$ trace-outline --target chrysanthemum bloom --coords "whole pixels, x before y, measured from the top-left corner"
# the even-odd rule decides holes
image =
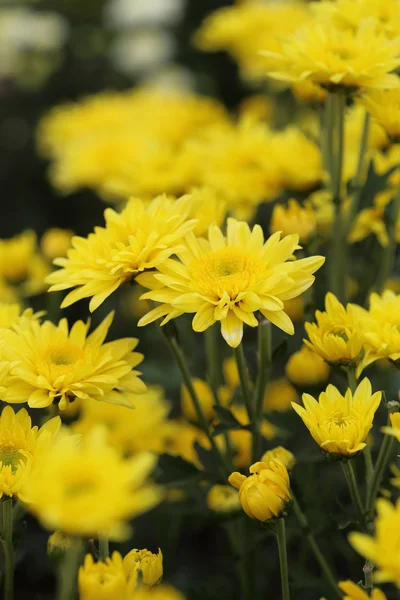
[[[300,242],[305,243],[316,233],[316,217],[310,205],[305,205],[304,208],[295,200],[289,200],[288,207],[284,207],[281,203],[274,206],[271,218],[270,227],[271,232],[281,231],[283,235],[298,233]]]
[[[111,403],[132,405],[131,395],[127,392],[139,393],[145,391],[146,387],[139,377],[139,372],[132,369],[142,361],[143,355],[133,351],[139,341],[134,338],[126,338],[103,344],[113,319],[111,312],[98,327],[88,336],[89,322],[76,321],[69,332],[67,320],[62,318],[57,326],[51,322],[23,321],[12,331],[4,331],[4,343],[0,351],[2,360],[19,362],[12,370],[13,379],[10,383],[6,396],[7,402],[16,403],[27,402],[31,408],[43,408],[57,401],[61,410],[74,398],[103,400]]]
[[[158,267],[159,273],[145,274],[139,277],[139,283],[152,290],[142,297],[163,303],[139,321],[139,325],[145,325],[163,316],[162,324],[186,312],[196,313],[192,323],[193,330],[200,332],[204,331],[216,322],[220,322],[222,335],[230,347],[236,347],[240,344],[243,333],[243,323],[256,328],[258,322],[254,313],[258,311],[272,323],[287,333],[294,334],[293,324],[284,311],[283,301],[298,296],[311,286],[314,280],[313,273],[323,265],[325,258],[318,256],[297,260],[290,260],[298,246],[298,235],[292,235],[280,240],[280,233],[273,234],[265,243],[261,227],[257,225],[251,231],[247,223],[229,218],[226,238],[216,225],[209,228],[208,242],[203,242],[188,234],[186,239],[187,249],[178,254],[180,261],[168,260]]]
[[[142,572],[143,584],[150,587],[157,584],[161,581],[163,574],[163,556],[160,548],[157,554],[153,553],[146,549],[133,549],[123,558],[123,568],[128,581],[135,580],[136,581],[139,569]]]
[[[275,411],[284,412],[290,410],[293,402],[297,402],[299,398],[298,394],[294,386],[284,377],[268,382],[266,387],[263,405],[265,411]]]
[[[138,452],[146,450],[160,453],[164,451],[164,426],[168,423],[167,418],[171,408],[170,403],[165,400],[162,389],[156,386],[149,386],[146,392],[133,395],[132,400],[134,408],[123,406],[87,399],[81,402],[81,409],[79,419],[71,426],[74,432],[86,435],[92,431],[95,426],[102,425],[106,430],[107,441],[125,455],[133,455]],[[69,405],[73,406],[76,402]]]
[[[39,429],[37,426],[32,427],[31,419],[25,409],[21,409],[16,414],[10,406],[5,406],[0,416],[0,499],[4,496],[19,496],[20,491],[31,471],[45,453],[49,452],[57,437],[61,425],[61,421],[58,416],[50,420]]]
[[[103,536],[117,540],[126,539],[130,532],[128,525],[130,519],[151,509],[160,501],[161,495],[158,489],[147,480],[157,460],[154,454],[141,453],[132,458],[126,459],[120,453],[105,442],[104,430],[98,429],[81,440],[66,434],[60,438],[47,455],[42,457],[36,468],[27,479],[23,488],[23,499],[29,511],[36,515],[43,526],[51,530],[58,529],[71,536],[96,537]]]
[[[235,467],[240,469],[247,468],[250,463],[251,465],[252,442],[252,435],[251,431],[244,429],[232,430],[229,434],[233,447],[234,452],[233,463]],[[278,430],[271,422],[264,418],[263,417],[261,428],[261,433],[263,437],[269,441],[273,440],[277,436]],[[243,426],[249,425],[249,417],[247,411],[244,406],[236,405],[238,406],[231,406],[231,412],[238,422]],[[217,437],[216,440],[222,440],[222,437]]]
[[[147,586],[142,586],[134,591],[134,600],[185,600],[183,594],[178,590],[170,586],[164,585],[160,585],[149,588],[145,587]]]
[[[317,310],[315,314],[317,323],[305,323],[305,328],[310,340],[303,340],[307,347],[318,354],[330,364],[346,366],[357,365],[363,359],[365,338],[362,323],[367,317],[367,313],[361,307],[351,304],[344,307],[332,293],[327,293],[325,300],[325,313]]]
[[[199,237],[207,234],[209,226],[214,223],[219,226],[223,225],[227,210],[226,204],[222,196],[216,192],[213,188],[204,186],[192,189],[190,193],[192,207],[190,217],[196,220],[196,225],[193,231],[196,236]]]
[[[395,437],[400,443],[400,412],[390,413],[389,415],[391,426],[388,426],[382,427],[382,431],[388,435],[391,435]]]
[[[239,496],[240,502],[244,511],[249,517],[264,522],[279,516],[284,510],[286,503],[290,501],[290,493],[289,489],[290,485],[288,473],[286,467],[278,460],[271,460],[268,465],[262,462],[256,463],[249,468],[251,475],[247,477],[237,472],[231,474],[228,480],[231,485],[239,490]]]
[[[398,559],[398,549],[400,545],[400,500],[394,505],[386,499],[379,499],[376,504],[377,516],[375,522],[375,536],[373,537],[362,533],[354,532],[350,534],[349,539],[352,546],[363,556],[374,563],[377,569],[375,573],[374,578],[377,583],[392,582],[400,589],[400,565]]]
[[[107,600],[114,598],[120,600],[129,600],[133,597],[134,583],[129,585],[124,571],[122,558],[119,552],[114,551],[112,556],[107,558],[103,561],[94,562],[92,555],[88,553],[85,557],[83,565],[79,568],[78,579],[79,594],[80,600]]]
[[[325,382],[329,377],[331,369],[325,360],[319,355],[305,346],[303,346],[300,350],[291,355],[285,367],[285,371],[287,378],[295,384],[300,386],[317,385]]]
[[[351,457],[366,447],[366,439],[373,424],[374,415],[380,403],[382,395],[381,391],[372,393],[371,382],[365,377],[352,394],[349,387],[344,396],[332,385],[328,385],[325,392],[320,393],[319,402],[307,393],[302,396],[304,408],[298,404],[292,404],[293,408],[299,415],[315,440],[325,453],[335,455]]]
[[[11,329],[16,325],[20,324],[22,320],[26,321],[31,320],[38,320],[44,313],[40,312],[35,314],[31,308],[23,310],[20,304],[16,303],[9,304],[0,302],[0,330]]]
[[[345,595],[343,600],[387,600],[386,595],[382,591],[375,587],[374,588],[371,593],[371,595],[366,591],[364,590],[358,585],[349,580],[343,581],[338,584],[339,588],[343,591]]]
[[[59,228],[51,228],[46,230],[41,239],[40,244],[41,250],[43,254],[48,260],[52,261],[57,258],[66,256],[67,252],[71,245],[71,240],[73,236],[73,231]]]
[[[385,290],[381,296],[375,293],[371,294],[370,299],[370,306],[368,314],[367,329],[365,335],[368,353],[364,363],[369,364],[380,358],[387,358],[398,364],[400,360],[400,319],[399,315],[400,305],[400,294],[397,294],[390,290]]]
[[[217,485],[219,484],[212,486],[207,495],[206,500],[207,505],[210,510],[216,513],[223,514],[229,514],[240,510],[241,506],[238,494],[230,485]]]
[[[265,452],[261,459],[261,463],[269,464],[271,460],[278,460],[285,466],[288,471],[292,470],[296,463],[296,459],[292,452],[281,446],[278,446],[274,448]]]
[[[47,553],[50,558],[56,561],[64,558],[67,553],[73,546],[74,541],[73,538],[65,534],[61,531],[58,530],[49,536],[47,544]]]
[[[211,421],[215,416],[214,406],[216,401],[210,386],[208,383],[198,378],[193,378],[192,382],[202,408],[204,416]],[[181,406],[184,416],[190,421],[197,423],[198,421],[198,416],[193,404],[192,397],[184,384],[181,389]],[[227,386],[219,386],[218,393],[219,400],[224,406],[232,399],[232,394]]]
[[[342,28],[330,20],[315,19],[284,40],[280,51],[275,53],[265,52],[267,59],[266,71],[270,77],[287,81],[296,81],[309,80],[316,84],[331,88],[346,88],[350,90],[362,88],[387,88],[398,87],[398,76],[390,73],[400,65],[400,38],[389,40],[384,33],[379,32],[376,21],[372,19],[364,19],[356,30]]]
[[[392,140],[400,141],[400,127],[399,123],[400,117],[400,89],[392,89],[388,90],[372,90],[361,98],[361,102],[372,116],[385,130]]]
[[[58,259],[54,262],[62,268],[48,276],[48,282],[53,284],[49,291],[57,291],[76,288],[68,294],[60,306],[64,308],[83,298],[92,297],[89,307],[92,312],[120,286],[132,279],[145,270],[157,267],[173,254],[183,250],[182,237],[194,228],[196,221],[188,218],[191,207],[191,200],[188,195],[176,201],[161,196],[146,205],[140,199],[131,199],[120,214],[109,208],[105,212],[106,228],[98,227],[88,238],[74,237],[72,241],[73,248],[68,251],[68,257]]]

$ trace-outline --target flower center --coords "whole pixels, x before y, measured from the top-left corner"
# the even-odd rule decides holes
[[[191,274],[193,282],[200,292],[214,297],[221,298],[226,291],[233,301],[239,293],[246,290],[253,284],[261,278],[261,273],[265,270],[260,262],[256,260],[244,251],[238,248],[223,248],[218,250],[208,252],[199,259],[194,262],[191,267]]]
[[[47,346],[41,351],[38,357],[37,366],[38,373],[53,381],[61,376],[71,372],[80,364],[84,363],[84,354],[82,349],[78,346],[68,343],[63,344],[55,344]]]
[[[10,466],[13,474],[15,474],[21,462],[25,463],[27,461],[27,457],[24,453],[17,449],[13,447],[9,446],[0,447],[0,460],[2,467]]]

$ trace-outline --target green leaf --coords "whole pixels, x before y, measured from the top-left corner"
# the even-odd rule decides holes
[[[188,481],[193,480],[201,476],[201,472],[191,463],[181,457],[167,454],[161,454],[158,463],[155,473],[155,477],[157,482],[163,485],[177,485],[185,483]]]
[[[399,168],[399,164],[393,167],[383,174],[378,174],[375,170],[374,160],[370,162],[366,181],[362,191],[359,206],[359,211],[372,205],[374,199],[377,194],[388,188],[388,180],[393,173]],[[349,189],[351,193],[351,183]]]
[[[229,409],[221,406],[215,406],[214,408],[217,415],[221,423],[228,426],[232,429],[242,429],[242,424],[237,420]]]

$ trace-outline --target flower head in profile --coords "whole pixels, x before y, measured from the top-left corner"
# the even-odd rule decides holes
[[[260,461],[268,465],[271,460],[278,460],[285,466],[288,471],[292,470],[296,463],[296,459],[292,452],[281,446],[278,446],[274,448],[265,452]]]
[[[162,303],[141,319],[138,325],[145,325],[163,316],[162,324],[186,312],[195,314],[192,323],[194,331],[204,331],[216,322],[220,322],[222,335],[230,347],[237,347],[241,342],[244,323],[255,328],[259,323],[254,313],[258,311],[272,323],[287,333],[294,334],[293,324],[285,312],[283,302],[299,295],[311,286],[314,280],[313,273],[322,266],[325,258],[318,256],[293,261],[293,253],[298,247],[298,235],[293,235],[280,239],[280,233],[275,233],[265,242],[261,227],[257,225],[251,230],[247,223],[229,218],[226,238],[217,226],[209,227],[208,242],[197,239],[192,235],[187,235],[185,251],[178,253],[179,261],[168,260],[158,267],[158,272],[139,277],[139,283],[152,290],[142,297]]]
[[[374,19],[364,19],[357,29],[338,27],[331,19],[313,19],[293,34],[286,37],[279,52],[266,52],[266,71],[270,77],[287,81],[299,81],[308,80],[315,84],[330,88],[346,88],[350,90],[362,88],[387,88],[398,87],[398,77],[392,73],[400,64],[400,38],[388,39],[384,33],[380,32]]]
[[[389,501],[385,499],[379,499],[376,504],[377,516],[375,522],[375,536],[370,536],[362,533],[354,532],[350,534],[349,541],[359,554],[371,561],[376,565],[376,570],[374,578],[377,583],[393,582],[400,589],[400,568],[398,558],[398,550],[400,543],[400,500],[394,505]]]
[[[375,587],[372,591],[370,595],[358,585],[349,580],[338,583],[338,587],[345,593],[343,600],[387,600],[386,595],[382,591]]]
[[[5,406],[0,416],[0,499],[4,496],[13,497],[18,497],[22,487],[30,473],[36,466],[41,457],[50,450],[58,435],[61,424],[60,417],[54,417],[39,429],[36,425],[32,427],[31,419],[25,409],[21,409],[16,414],[10,406]]]
[[[239,497],[235,489],[228,485],[219,485],[217,484],[212,486],[207,495],[206,502],[209,509],[214,512],[220,514],[230,514],[238,511],[241,507]]]
[[[364,356],[364,334],[362,323],[367,317],[366,311],[357,305],[348,304],[345,308],[332,293],[327,293],[325,300],[325,313],[317,310],[315,314],[317,323],[306,323],[305,328],[310,340],[304,340],[305,345],[326,360],[329,364],[346,366],[359,364]]]
[[[47,320],[43,323],[33,320],[23,320],[11,330],[3,332],[4,343],[0,351],[2,360],[11,362],[15,365],[11,372],[13,377],[7,389],[6,400],[12,403],[27,402],[30,407],[41,408],[52,405],[53,401],[58,402],[61,410],[74,398],[103,400],[107,402],[132,405],[131,394],[145,391],[145,385],[138,376],[139,372],[132,369],[142,361],[142,355],[133,351],[139,341],[134,338],[126,338],[106,343],[104,342],[114,316],[111,312],[98,327],[88,336],[89,322],[76,321],[69,331],[67,322],[64,318],[57,325]]]
[[[103,429],[96,429],[89,435],[79,440],[74,436],[65,434],[40,461],[27,479],[23,488],[23,499],[29,511],[35,515],[44,527],[52,530],[59,529],[68,535],[88,537],[105,536],[115,540],[125,539],[130,533],[128,520],[153,508],[161,499],[160,491],[148,479],[156,461],[155,455],[148,453],[141,453],[132,458],[125,459],[118,451],[107,444]]]
[[[229,483],[234,487],[239,490],[239,496],[240,502],[244,511],[249,517],[263,522],[268,521],[277,517],[283,512],[286,504],[290,501],[289,478],[287,470],[283,463],[278,460],[270,460],[268,465],[262,462],[255,463],[250,468],[250,476],[247,477],[237,472],[232,473],[229,477]]]
[[[142,583],[146,586],[151,587],[160,583],[163,576],[163,556],[161,551],[159,548],[157,555],[146,549],[133,549],[123,558],[123,567],[128,581],[136,580],[138,575],[139,569],[142,573]]]
[[[175,201],[161,195],[146,205],[140,199],[131,199],[122,212],[118,213],[111,209],[106,209],[105,214],[106,227],[98,227],[86,238],[76,237],[72,239],[72,248],[68,252],[67,258],[59,258],[54,262],[62,268],[49,275],[47,281],[52,284],[49,291],[57,291],[76,288],[67,295],[60,307],[66,307],[83,298],[91,297],[89,307],[92,312],[110,295],[119,287],[128,281],[133,279],[141,272],[158,266],[170,256],[183,249],[181,241],[184,235],[194,228],[196,221],[188,218],[191,207],[190,196],[183,197]]]
[[[381,392],[372,393],[371,382],[365,377],[353,394],[349,387],[344,396],[332,385],[328,385],[325,392],[321,393],[318,401],[309,394],[303,394],[303,400],[304,408],[298,404],[292,404],[293,408],[300,416],[314,439],[324,452],[336,456],[345,456],[349,457],[363,450],[366,446],[366,439],[373,424],[374,415],[381,401]]]
[[[271,232],[281,231],[285,235],[297,233],[302,243],[308,242],[316,233],[316,217],[310,205],[302,207],[297,201],[293,199],[289,201],[287,208],[280,204],[276,204],[273,210],[271,219],[270,228]]]
[[[107,600],[110,598],[118,598],[118,600],[129,600],[133,597],[133,593],[135,582],[128,584],[123,565],[122,557],[119,552],[114,551],[111,556],[102,561],[95,562],[91,554],[86,554],[83,565],[79,568],[78,579],[79,594],[80,600]]]

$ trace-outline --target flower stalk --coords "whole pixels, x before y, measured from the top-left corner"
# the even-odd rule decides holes
[[[352,195],[349,208],[347,215],[346,232],[346,236],[349,234],[355,218],[357,214],[362,193],[363,187],[363,180],[365,172],[367,153],[371,119],[370,114],[366,112],[364,119],[360,148],[355,176],[352,182]]]
[[[235,355],[239,376],[242,394],[245,405],[247,410],[250,423],[253,423],[254,418],[254,414],[251,395],[250,388],[250,381],[246,359],[244,354],[243,345],[241,344],[236,348],[234,349]]]
[[[276,532],[278,544],[279,557],[280,565],[281,581],[282,589],[282,600],[290,600],[289,579],[289,575],[287,557],[286,540],[285,523],[284,518],[278,518],[276,525]]]
[[[7,498],[2,501],[2,531],[1,538],[4,556],[4,600],[13,600],[14,596],[14,558],[13,535],[13,505],[12,498]]]
[[[255,391],[254,416],[253,426],[252,449],[252,463],[256,462],[260,457],[261,451],[262,431],[263,407],[266,385],[268,381],[272,360],[272,332],[271,323],[265,319],[259,323],[258,330],[258,373]]]
[[[342,460],[341,463],[345,476],[353,504],[362,524],[364,521],[365,515],[365,511],[360,495],[354,471],[353,467],[351,463],[351,459],[347,460]]]
[[[108,538],[104,537],[100,537],[99,540],[99,559],[104,562],[109,556],[110,555],[109,548],[109,542]]]
[[[367,514],[368,518],[372,519],[376,500],[382,480],[384,474],[392,457],[396,440],[391,436],[385,434],[377,459],[373,476],[367,500]]]
[[[57,600],[74,600],[76,595],[77,581],[77,575],[82,555],[82,544],[80,539],[74,539],[70,547],[66,553],[60,567]]]
[[[379,271],[373,290],[379,294],[383,291],[385,283],[390,276],[394,265],[397,242],[396,238],[397,230],[397,222],[400,215],[400,187],[399,185],[395,197],[392,202],[389,213],[389,220],[387,228],[388,232],[388,244],[383,250]]]

